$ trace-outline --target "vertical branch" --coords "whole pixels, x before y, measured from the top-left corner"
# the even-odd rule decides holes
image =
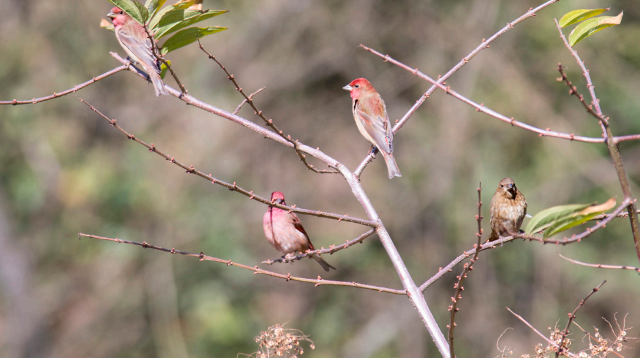
[[[477,260],[480,251],[479,249],[482,243],[482,220],[483,218],[481,212],[482,205],[481,196],[481,182],[477,188],[478,196],[478,213],[476,216],[478,226],[478,230],[476,234],[477,238],[477,242],[475,246],[475,252],[473,258],[467,263],[464,266],[463,272],[457,277],[458,281],[454,286],[455,290],[454,295],[452,298],[453,304],[449,306],[450,316],[450,322],[448,326],[449,332],[449,344],[451,357],[455,357],[454,348],[454,330],[456,326],[455,320],[455,316],[459,309],[458,304],[461,297],[461,293],[463,289],[462,282],[466,278],[469,271],[473,270],[472,266]]]
[[[604,137],[618,177],[624,197],[630,201],[627,210],[633,235],[636,252],[640,261],[640,224],[638,220],[637,208],[636,203],[632,195],[628,179],[618,147],[618,143],[612,133],[610,126],[609,119],[603,114],[588,70],[576,51],[571,46],[562,32],[561,27],[555,19],[557,28],[564,43],[579,65],[587,82],[587,87],[592,99],[589,109],[594,109],[602,128]]]
[[[402,259],[389,234],[361,185],[356,176],[339,162],[335,167],[339,170],[352,190],[354,196],[361,204],[370,220],[378,222],[376,229],[377,234],[394,267],[395,268],[411,302],[417,310],[435,344],[443,358],[451,358],[449,346],[442,332],[439,328],[427,304],[425,297],[415,283]]]

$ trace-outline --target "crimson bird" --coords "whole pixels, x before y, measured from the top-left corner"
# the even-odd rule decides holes
[[[112,19],[117,40],[128,55],[132,61],[142,65],[149,76],[154,86],[156,96],[162,95],[167,95],[168,93],[160,76],[161,71],[159,62],[153,53],[152,41],[148,36],[143,26],[130,16],[125,13],[118,7],[113,7],[111,11],[107,16]]]
[[[401,177],[401,173],[397,165],[393,155],[393,133],[391,125],[384,102],[380,95],[374,88],[369,81],[363,78],[358,78],[342,88],[349,91],[352,99],[352,111],[357,126],[362,136],[378,148],[384,159],[388,170],[389,180],[396,176]]]
[[[492,231],[488,241],[492,241],[518,233],[521,226],[527,210],[527,203],[525,198],[522,193],[518,190],[513,179],[509,178],[503,178],[500,182],[498,187],[491,201],[490,211],[491,215],[490,224]]]
[[[290,253],[299,252],[303,253],[308,250],[315,250],[309,238],[298,217],[295,213],[275,207],[269,207],[263,218],[263,226],[265,235],[272,246],[285,255]],[[283,192],[274,191],[271,196],[271,202],[279,204],[286,205]],[[315,259],[322,267],[326,271],[336,268],[329,264],[320,257],[315,255],[308,256]]]

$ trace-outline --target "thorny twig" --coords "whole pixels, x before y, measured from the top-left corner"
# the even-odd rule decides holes
[[[361,243],[367,238],[375,233],[375,229],[371,229],[353,240],[349,240],[345,243],[341,245],[336,246],[332,245],[327,249],[310,250],[301,254],[295,255],[289,254],[277,259],[263,261],[264,264],[271,265],[274,263],[288,263],[293,262],[312,255],[331,254],[341,250],[352,246],[358,243]]]
[[[636,267],[620,265],[612,265],[596,264],[592,264],[583,262],[563,256],[562,254],[558,253],[559,256],[564,259],[575,264],[581,265],[583,266],[599,268],[612,269],[630,270],[635,271],[640,274],[640,268]]]
[[[531,241],[537,241],[545,244],[568,245],[566,244],[576,243],[589,236],[599,229],[603,228],[610,221],[617,217],[617,215],[630,204],[626,200],[610,214],[604,219],[593,226],[588,228],[580,234],[573,235],[569,238],[557,239],[546,239],[532,235],[520,234],[504,237],[494,241],[484,243],[480,247],[480,251],[491,249],[501,246],[505,243],[519,239]],[[452,271],[452,268],[468,257],[476,253],[476,248],[464,252],[444,267],[439,268],[438,272],[422,284],[419,288],[423,291],[432,284],[438,280],[447,273]]]
[[[507,307],[506,309],[526,325],[537,334],[541,337],[550,345],[556,348],[557,349],[559,348],[558,344],[554,342],[540,332],[522,317]],[[569,357],[576,358],[580,358],[575,354],[571,352],[565,352],[567,353]]]
[[[608,119],[603,113],[600,107],[590,75],[588,70],[576,51],[571,46],[564,35],[558,22],[554,19],[558,31],[562,40],[569,51],[576,60],[583,72],[592,101],[591,104],[593,110],[589,111],[598,119],[602,128],[603,135],[607,140],[605,141],[615,168],[623,194],[625,199],[630,201],[628,209],[630,223],[637,255],[640,261],[640,223],[638,217],[636,204],[632,194],[629,182],[618,147],[618,143],[613,135]],[[590,106],[586,106],[588,110]]]
[[[152,45],[152,52],[157,60],[161,61],[167,68],[170,72],[181,90],[182,94],[187,94],[188,91],[186,89],[179,79],[177,75],[170,66],[169,62],[164,59],[164,56],[161,56],[158,49],[156,41],[152,35],[149,32],[146,24],[144,24],[144,28],[147,35]]]
[[[246,101],[252,108],[255,114],[259,116],[265,123],[268,126],[276,133],[293,145],[293,147],[300,159],[308,169],[321,174],[340,174],[334,167],[332,170],[318,169],[308,162],[304,153],[299,148],[300,144],[298,140],[294,140],[290,135],[286,135],[277,127],[272,119],[267,119],[261,110],[258,110],[253,101],[252,96],[247,96],[235,79],[234,75],[230,73],[222,63],[214,56],[209,53],[202,45],[198,39],[200,49],[212,60],[216,62],[222,70],[226,73],[227,77],[234,85],[237,91],[244,97],[244,101],[240,106]]]
[[[78,99],[93,111],[109,122],[112,126],[116,128],[128,138],[146,147],[151,152],[153,152],[185,170],[189,174],[194,174],[208,180],[214,184],[220,185],[228,189],[242,194],[246,196],[251,200],[297,213],[342,221],[350,222],[372,227],[376,227],[378,224],[372,221],[338,214],[324,212],[298,208],[294,206],[286,206],[274,203],[253,193],[253,191],[249,191],[240,187],[234,182],[233,184],[225,182],[215,178],[210,174],[206,174],[201,171],[196,169],[193,165],[189,166],[177,160],[173,157],[159,150],[153,143],[149,144],[139,139],[125,130],[117,124],[117,120],[109,118],[90,104],[81,98]]]
[[[231,261],[232,260],[225,260],[200,253],[192,253],[174,249],[170,249],[146,243],[147,242],[139,242],[124,240],[117,238],[111,238],[94,235],[79,233],[79,238],[85,237],[90,238],[140,246],[144,248],[148,248],[169,253],[199,258],[202,261],[212,261],[222,263],[228,266],[233,266],[252,271],[256,274],[261,274],[282,279],[302,282],[313,283],[317,286],[326,285],[344,286],[367,289],[376,291],[401,295],[406,295],[406,291],[353,282],[338,281],[322,279],[319,275],[317,279],[292,276],[290,273],[286,274],[282,274],[258,268],[257,266],[250,266]]]
[[[473,264],[477,261],[480,250],[476,250],[473,257],[469,262],[465,264],[462,273],[457,277],[458,281],[454,286],[454,296],[451,298],[453,303],[449,307],[448,309],[450,313],[450,322],[448,326],[449,332],[449,338],[450,356],[455,358],[454,347],[454,331],[456,326],[455,319],[456,314],[458,311],[458,304],[461,298],[461,294],[464,289],[462,284],[467,275],[473,268]],[[474,248],[480,248],[482,241],[482,236],[483,232],[482,227],[482,210],[481,192],[482,188],[480,183],[477,189],[478,195],[478,201],[477,205],[478,209],[478,214],[476,215],[476,219],[478,227],[477,236],[477,242]]]
[[[606,280],[601,283],[601,284],[594,288],[592,290],[584,299],[580,301],[579,305],[575,308],[573,312],[569,314],[569,319],[565,328],[561,334],[561,338],[558,349],[556,353],[555,357],[558,358],[561,353],[566,353],[569,351],[563,351],[564,341],[566,337],[569,332],[569,328],[575,317],[576,312],[580,309],[593,294],[599,291],[600,287],[606,283]]]

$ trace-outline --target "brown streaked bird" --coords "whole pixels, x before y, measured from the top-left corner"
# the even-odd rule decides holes
[[[352,99],[352,112],[357,126],[362,136],[375,146],[376,146],[383,157],[387,166],[389,179],[402,176],[394,157],[393,132],[384,101],[369,81],[363,78],[357,78],[342,88],[348,90]]]
[[[272,246],[285,255],[290,253],[301,252],[303,253],[308,250],[315,250],[309,238],[298,217],[295,213],[275,207],[269,207],[263,218],[263,227],[265,235]],[[271,202],[279,204],[286,205],[283,192],[274,191],[271,196]],[[329,264],[320,257],[316,255],[311,255],[310,257],[317,261],[326,272],[336,268]]]
[[[513,179],[509,178],[503,178],[500,182],[498,187],[491,201],[490,211],[491,215],[490,224],[492,231],[488,241],[492,241],[518,233],[521,226],[527,210],[527,203],[525,198],[522,193],[518,190]]]
[[[140,64],[148,74],[150,79],[154,86],[156,96],[168,94],[160,75],[161,73],[159,61],[154,55],[152,41],[148,36],[143,26],[130,16],[125,13],[118,7],[113,7],[111,11],[107,16],[112,19],[117,40],[133,62]]]

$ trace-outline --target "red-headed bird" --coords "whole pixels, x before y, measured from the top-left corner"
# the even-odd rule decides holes
[[[290,253],[299,252],[303,253],[308,250],[315,250],[309,238],[298,217],[295,213],[275,207],[269,207],[263,218],[263,226],[265,235],[272,246],[285,255]],[[271,202],[279,204],[286,205],[283,192],[274,191],[271,196]],[[329,264],[320,257],[315,255],[308,256],[315,259],[322,267],[326,271],[336,268]]]
[[[153,53],[151,40],[148,36],[143,26],[134,19],[125,13],[119,7],[114,7],[107,16],[112,19],[117,40],[128,55],[131,60],[143,66],[145,70],[148,74],[154,86],[156,95],[159,96],[160,94],[167,95],[168,93],[160,76],[161,72],[159,62],[156,58]]]
[[[500,182],[491,201],[490,212],[491,213],[490,224],[492,231],[488,241],[492,241],[518,233],[525,217],[527,209],[527,203],[525,198],[522,193],[518,190],[513,179],[509,178],[503,178]]]
[[[374,88],[369,81],[363,78],[357,78],[342,89],[349,90],[352,100],[352,111],[357,126],[362,136],[378,148],[384,159],[388,170],[389,180],[396,176],[401,177],[401,173],[396,163],[393,153],[393,133],[391,124],[389,120],[385,104],[379,93]]]

